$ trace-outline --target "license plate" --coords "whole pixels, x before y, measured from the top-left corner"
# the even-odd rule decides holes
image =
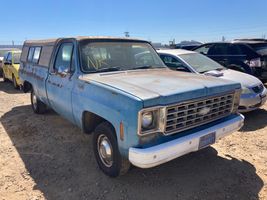
[[[210,133],[201,137],[200,136],[199,145],[199,149],[201,149],[211,145],[211,144],[215,143],[216,132],[211,132],[213,133]]]

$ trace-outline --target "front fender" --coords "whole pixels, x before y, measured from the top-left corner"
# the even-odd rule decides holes
[[[76,85],[74,86],[72,100],[74,117],[77,125],[82,128],[83,124],[82,119],[84,111],[88,111],[97,115],[103,118],[112,124],[116,131],[116,135],[118,139],[118,144],[121,154],[127,156],[129,147],[137,145],[139,140],[137,134],[137,118],[139,110],[141,110],[143,106],[143,102],[137,98],[124,93],[113,88],[102,84],[96,83],[89,83],[81,81],[78,81]],[[124,133],[124,138],[122,141],[120,138],[120,125],[121,121],[123,123]]]

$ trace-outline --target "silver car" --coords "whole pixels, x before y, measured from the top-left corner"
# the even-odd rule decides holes
[[[174,70],[182,71],[201,74],[217,77],[234,81],[240,82],[242,87],[242,91],[239,108],[239,112],[248,112],[257,109],[262,106],[266,102],[267,98],[267,90],[259,79],[253,76],[240,72],[232,70],[225,68],[216,62],[209,58],[199,53],[185,50],[175,49],[170,49],[166,50],[157,50],[161,58],[168,67]]]

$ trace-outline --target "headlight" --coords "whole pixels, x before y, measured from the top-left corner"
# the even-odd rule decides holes
[[[138,115],[138,135],[142,136],[158,132],[162,132],[164,131],[165,117],[165,107],[156,107],[154,108],[150,108],[141,110]]]
[[[242,92],[240,93],[244,94],[248,94],[252,93],[250,89],[246,87],[242,87]]]
[[[146,112],[142,114],[142,128],[147,128],[151,126],[153,122],[153,112],[151,111],[147,112]]]

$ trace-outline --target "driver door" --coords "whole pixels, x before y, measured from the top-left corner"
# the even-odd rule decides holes
[[[74,43],[71,41],[67,41],[59,44],[57,48],[56,57],[54,58],[54,62],[50,70],[49,75],[47,81],[47,94],[49,101],[51,107],[58,113],[71,121],[74,121],[72,110],[72,92],[74,83],[73,78],[73,74],[75,70],[75,62]]]

